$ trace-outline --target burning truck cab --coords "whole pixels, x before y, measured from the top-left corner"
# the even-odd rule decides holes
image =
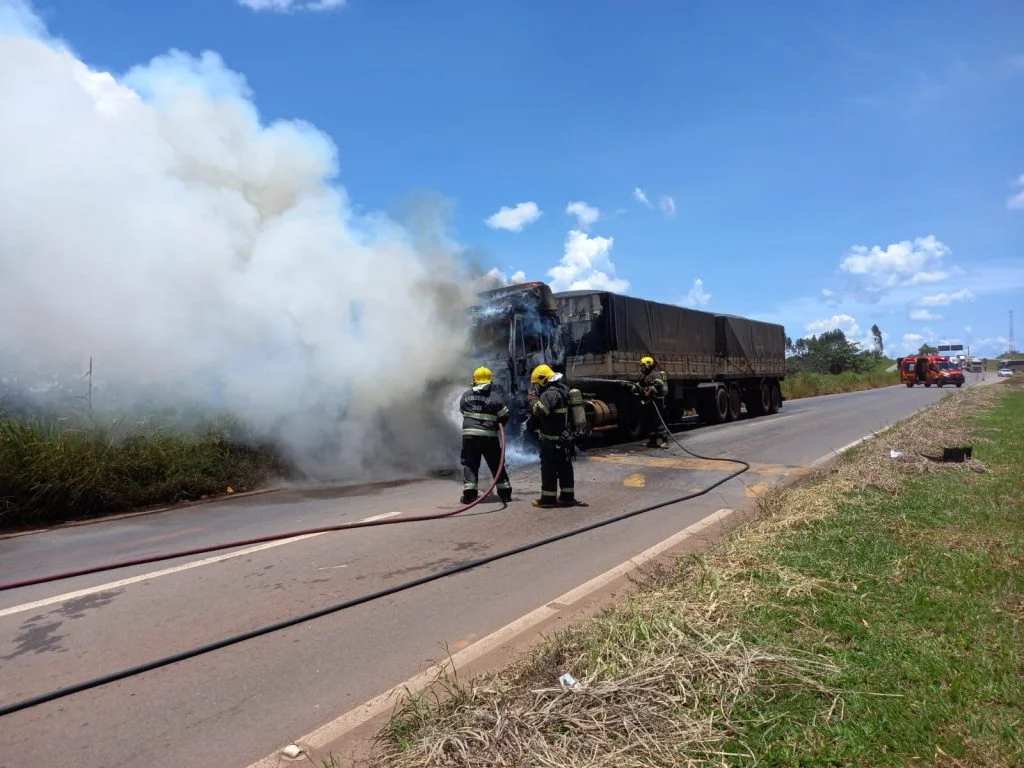
[[[487,291],[480,294],[480,302],[470,309],[472,357],[474,366],[483,365],[491,369],[496,387],[502,392],[512,413],[511,424],[517,427],[525,417],[531,374],[536,365],[545,364],[564,374],[565,352],[561,342],[557,308],[550,286],[540,282],[534,282]]]

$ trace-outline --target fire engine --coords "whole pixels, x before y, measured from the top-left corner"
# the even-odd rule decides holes
[[[958,363],[945,356],[933,355],[924,356],[908,356],[901,361],[900,368],[900,379],[908,388],[912,388],[915,384],[922,384],[926,387],[952,385],[960,388],[965,382],[963,370]]]

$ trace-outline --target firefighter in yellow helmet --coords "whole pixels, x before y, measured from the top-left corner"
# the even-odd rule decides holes
[[[667,420],[666,399],[668,393],[667,378],[665,372],[657,370],[653,356],[645,356],[640,359],[640,378],[633,386],[634,394],[640,398],[642,419],[648,438],[647,447],[668,448],[668,434],[662,422],[663,418]]]
[[[533,507],[546,508],[560,506],[574,506],[578,504],[575,494],[572,458],[574,454],[570,422],[568,389],[561,374],[555,372],[547,365],[539,365],[532,371],[531,382],[536,389],[529,394],[530,408],[528,427],[537,433],[540,441],[541,483],[541,497],[532,501]]]
[[[487,367],[478,367],[473,375],[473,385],[461,396],[460,409],[463,419],[461,461],[463,468],[464,484],[461,502],[467,504],[476,500],[479,494],[478,485],[481,459],[485,460],[493,476],[498,472],[501,456],[499,425],[508,424],[509,411],[500,393],[494,390],[492,373]],[[499,496],[503,502],[508,503],[512,496],[511,484],[507,472],[503,466],[496,487]]]

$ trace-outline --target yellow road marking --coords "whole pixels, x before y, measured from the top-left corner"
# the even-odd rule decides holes
[[[634,473],[626,477],[623,482],[623,486],[631,488],[644,488],[646,484],[645,476],[640,473]]]
[[[588,460],[593,461],[639,467],[662,468],[701,471],[733,472],[738,468],[737,464],[723,460],[708,460],[685,457],[667,457],[619,454],[621,455],[590,456]],[[764,476],[777,476],[806,473],[805,468],[788,465],[751,463],[751,472]]]
[[[772,483],[765,481],[755,483],[745,486],[745,496],[751,498],[755,498],[763,496],[774,487]]]

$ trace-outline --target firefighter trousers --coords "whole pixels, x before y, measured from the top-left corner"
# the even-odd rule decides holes
[[[489,437],[470,435],[464,435],[462,442],[461,461],[464,479],[463,496],[469,502],[478,496],[479,471],[482,458],[487,464],[493,477],[497,473],[501,457],[501,446],[499,437]],[[511,497],[511,485],[507,471],[503,466],[496,487],[500,497],[506,500]]]
[[[667,413],[665,401],[660,398],[655,398],[643,405],[643,425],[648,438],[647,446],[652,447],[667,444],[668,440],[668,433],[659,417],[659,412],[664,419]]]
[[[540,446],[541,482],[541,493],[540,504],[545,507],[556,503],[575,504],[574,470],[572,461],[567,444],[552,440],[542,439]]]

